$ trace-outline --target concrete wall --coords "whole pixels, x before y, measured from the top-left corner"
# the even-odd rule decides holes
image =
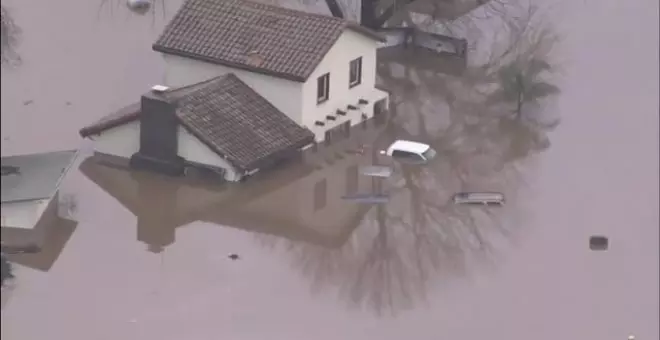
[[[40,245],[44,240],[48,229],[58,217],[58,207],[59,195],[57,194],[51,199],[26,201],[11,203],[2,203],[2,226],[1,235],[3,243],[10,245],[24,245],[35,244]]]
[[[16,228],[29,229],[33,229],[37,222],[40,215],[41,215],[48,205],[49,200],[34,200],[30,201],[23,201],[12,203],[2,203],[2,227],[6,226]]]
[[[375,88],[376,72],[376,52],[381,43],[352,31],[348,30],[343,33],[335,44],[329,51],[304,85],[302,101],[304,114],[302,125],[314,132],[317,141],[323,141],[326,131],[350,120],[352,125],[358,124],[361,120],[361,114],[365,113],[369,117],[373,117],[373,105],[375,101],[387,97],[387,94]],[[362,80],[360,85],[349,88],[349,67],[350,61],[362,56]],[[329,99],[323,103],[317,104],[317,79],[324,74],[330,72],[330,84]],[[358,106],[360,110],[350,110],[346,116],[339,116],[335,114],[338,109],[346,111],[349,104]],[[357,105],[360,98],[368,100],[369,105]],[[326,120],[326,115],[335,115],[336,121]],[[315,126],[316,120],[324,122],[325,126]]]
[[[227,67],[172,55],[163,54],[165,65],[165,85],[172,87],[179,87],[193,84],[228,73],[233,73],[282,112],[301,125],[302,119],[302,83],[282,79],[257,73],[240,70]]]
[[[95,143],[95,151],[108,155],[129,159],[135,153],[139,151],[140,130],[138,121],[130,123],[107,130],[98,135],[92,136]],[[184,127],[179,127],[178,134],[179,141],[178,150],[178,155],[190,162],[223,169],[226,171],[225,178],[230,181],[236,181],[240,179],[241,175],[237,173],[234,167],[191,134]]]

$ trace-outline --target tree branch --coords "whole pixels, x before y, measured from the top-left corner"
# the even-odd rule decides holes
[[[382,12],[381,15],[375,18],[369,27],[375,29],[382,28],[387,21],[402,7],[406,6],[416,0],[404,0],[402,4],[397,4],[396,2]]]

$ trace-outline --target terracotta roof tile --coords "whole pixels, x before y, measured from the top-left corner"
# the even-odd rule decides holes
[[[352,29],[375,39],[384,40],[378,33],[343,19],[242,0],[187,0],[166,27],[152,48],[157,51],[229,66],[297,81],[305,81],[345,29]]]
[[[304,146],[314,141],[314,136],[312,132],[302,127],[276,108],[233,74],[228,75],[209,80],[204,86],[184,96],[178,103],[177,114],[184,126],[218,153],[222,154],[235,165],[244,170],[259,168],[262,164],[277,160],[279,155]]]
[[[312,132],[302,127],[276,108],[232,73],[199,83],[165,92],[162,97],[177,107],[176,113],[182,125],[190,132],[217,153],[226,158],[242,170],[252,170],[272,161],[277,161],[280,155],[314,142],[314,136]],[[135,104],[107,116],[93,124],[80,130],[81,137],[86,137],[104,132],[102,131],[140,119],[140,104]]]

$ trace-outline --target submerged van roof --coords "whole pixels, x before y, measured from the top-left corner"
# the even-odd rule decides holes
[[[388,153],[390,153],[394,150],[399,150],[406,151],[414,153],[418,153],[420,154],[426,152],[430,147],[429,145],[417,142],[404,140],[396,140],[388,149]]]

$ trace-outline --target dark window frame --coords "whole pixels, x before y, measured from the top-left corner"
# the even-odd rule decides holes
[[[330,73],[326,73],[317,78],[317,104],[325,103],[330,97]]]
[[[349,88],[355,87],[361,84],[362,76],[362,57],[357,58],[349,62]]]

